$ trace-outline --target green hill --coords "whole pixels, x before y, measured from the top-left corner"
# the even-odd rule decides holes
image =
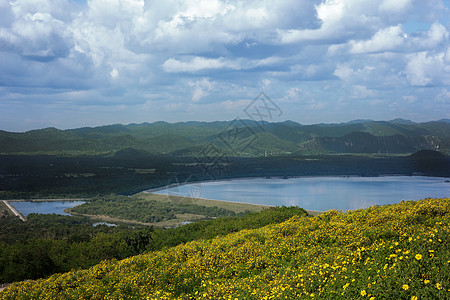
[[[252,121],[239,119],[233,121],[168,123],[162,122],[122,125],[118,124],[91,128],[83,128],[64,130],[49,128],[19,133],[0,131],[0,154],[46,154],[71,156],[90,155],[111,155],[118,151],[128,148],[145,151],[156,155],[161,154],[175,156],[196,156],[211,143],[218,147],[225,155],[245,156],[284,155],[292,153],[307,154],[319,152],[324,153],[378,153],[382,143],[383,153],[410,153],[420,150],[438,150],[445,153],[450,153],[450,123],[444,120],[424,123],[416,123],[405,120],[380,121],[360,120],[338,124],[326,124],[302,125],[292,121],[276,123],[257,123]],[[344,143],[351,137],[352,148],[339,146],[339,143]]]
[[[301,145],[297,153],[315,153],[319,152],[318,149],[323,153],[374,153],[385,154],[412,153],[421,150],[438,150],[442,142],[441,138],[434,136],[427,136],[423,135],[417,136],[412,136],[397,134],[390,136],[376,136],[366,132],[353,132],[340,137],[317,137]]]
[[[448,299],[450,290],[450,198],[440,199],[427,199],[416,202],[409,201],[394,205],[376,206],[366,209],[346,212],[330,211],[313,218],[296,216],[285,222],[251,230],[242,230],[233,234],[208,240],[198,240],[170,248],[118,261],[105,261],[87,270],[75,270],[68,273],[54,275],[47,279],[16,283],[0,294],[0,299],[316,299]]]

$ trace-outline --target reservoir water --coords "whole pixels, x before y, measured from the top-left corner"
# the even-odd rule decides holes
[[[46,214],[51,214],[53,213],[63,215],[71,215],[63,211],[67,208],[71,208],[78,205],[85,203],[85,201],[11,201],[10,204],[15,207],[17,211],[26,216],[31,213]]]
[[[156,192],[159,194],[174,195],[189,197],[277,206],[298,206],[306,209],[324,211],[331,209],[344,210],[344,211],[369,207],[373,205],[382,205],[398,203],[403,200],[418,200],[430,197],[437,198],[450,197],[450,183],[447,178],[412,176],[388,176],[384,177],[305,177],[284,179],[278,178],[260,179],[245,179],[205,182],[178,186]]]

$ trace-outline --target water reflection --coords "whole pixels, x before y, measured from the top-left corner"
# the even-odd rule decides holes
[[[265,179],[247,179],[207,182],[201,184],[202,188],[200,198],[278,206],[297,206],[313,210],[327,210],[331,209],[346,210],[365,208],[376,204],[381,205],[397,203],[403,200],[418,200],[429,197],[450,197],[450,183],[445,182],[446,178],[411,176],[387,176],[385,177],[309,177],[282,179],[277,178]],[[190,196],[190,185],[178,186],[177,191],[180,195]],[[172,193],[171,188],[157,192],[163,194]]]
[[[17,208],[15,209],[25,216],[31,213],[46,214],[51,214],[53,213],[63,215],[71,215],[63,211],[67,208],[71,208],[78,205],[85,203],[85,201],[24,201],[19,202],[11,201],[10,204]]]

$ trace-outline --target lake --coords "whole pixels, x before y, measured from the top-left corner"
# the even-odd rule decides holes
[[[78,205],[85,203],[85,201],[19,201],[11,201],[10,204],[15,207],[17,211],[26,216],[31,213],[46,214],[51,214],[53,213],[63,215],[71,215],[63,211],[67,208],[71,208]]]
[[[386,176],[384,177],[306,177],[282,179],[281,178],[257,179],[241,179],[198,183],[179,186],[157,192],[158,194],[175,195],[189,197],[248,203],[275,206],[298,206],[306,209],[324,211],[331,209],[335,209],[344,211],[369,207],[373,205],[382,205],[398,203],[403,200],[418,200],[429,197],[437,198],[450,197],[450,183],[446,182],[447,178],[415,176]]]

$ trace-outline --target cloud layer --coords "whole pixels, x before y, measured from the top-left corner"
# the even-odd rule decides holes
[[[392,0],[375,1],[363,0],[295,0],[263,1],[176,0],[162,1],[126,0],[13,0],[0,2],[0,129],[21,130],[51,126],[62,128],[107,124],[165,120],[170,121],[231,119],[245,116],[243,109],[263,90],[283,109],[282,119],[291,119],[303,123],[336,122],[359,118],[387,119],[401,117],[420,121],[450,117],[450,29],[449,8],[444,1]]]

